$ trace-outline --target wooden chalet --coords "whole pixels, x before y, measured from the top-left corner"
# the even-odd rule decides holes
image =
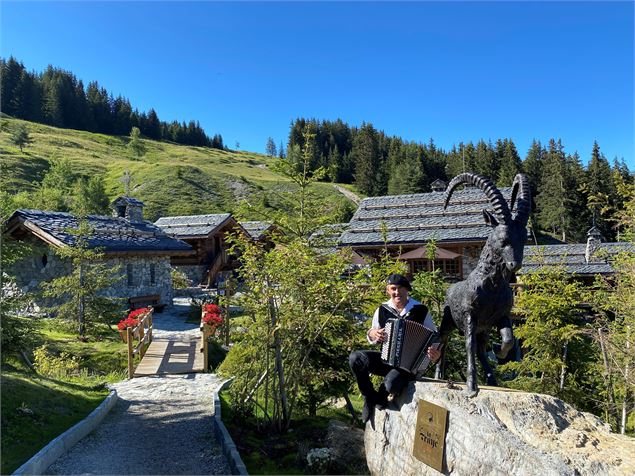
[[[235,259],[228,254],[227,236],[236,231],[247,234],[246,232],[230,213],[218,214],[164,217],[158,219],[154,224],[167,234],[185,242],[191,246],[195,252],[192,256],[183,257],[175,256],[172,260],[172,265],[185,273],[194,285],[213,287],[220,273],[233,269],[236,265]]]
[[[436,191],[428,193],[367,198],[363,200],[338,241],[338,247],[349,247],[365,260],[372,259],[386,246],[391,254],[408,262],[410,276],[417,272],[440,269],[447,279],[453,281],[463,279],[477,265],[480,253],[492,229],[484,223],[482,209],[491,209],[491,203],[480,189],[469,187],[454,192],[448,207],[444,210],[444,192],[440,190],[445,184],[439,181],[436,185]],[[426,244],[434,240],[437,246],[433,260],[427,259]],[[508,201],[511,195],[511,188],[501,188],[503,195]]]

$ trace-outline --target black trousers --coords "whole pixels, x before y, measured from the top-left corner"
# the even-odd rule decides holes
[[[408,383],[416,377],[413,374],[390,366],[381,360],[381,355],[379,351],[367,350],[360,350],[351,352],[349,359],[349,365],[356,379],[360,391],[365,398],[373,398],[377,396],[377,392],[374,388],[370,379],[370,374],[385,376],[384,384],[388,392],[394,395],[399,395]]]

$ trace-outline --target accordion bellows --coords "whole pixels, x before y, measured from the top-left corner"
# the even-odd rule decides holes
[[[388,319],[385,326],[386,338],[382,345],[381,354],[381,359],[389,365],[393,367],[400,368],[412,373],[417,373],[421,367],[426,367],[430,361],[427,358],[427,349],[436,339],[438,333],[414,321],[402,319]]]

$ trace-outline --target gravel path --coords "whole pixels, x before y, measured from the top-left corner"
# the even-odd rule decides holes
[[[119,401],[95,431],[81,441],[49,467],[47,474],[81,474],[142,475],[185,474],[193,475],[230,474],[230,468],[213,433],[213,396],[223,382],[216,374],[193,374],[138,378],[117,383],[111,386],[117,390]],[[161,314],[157,314],[154,323],[157,330],[155,336],[170,337],[183,333],[198,332],[196,325],[185,323],[187,304],[185,300]]]

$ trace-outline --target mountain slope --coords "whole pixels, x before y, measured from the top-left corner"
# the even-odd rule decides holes
[[[160,216],[229,212],[234,212],[240,199],[255,198],[261,192],[289,185],[289,181],[269,169],[270,157],[261,154],[239,151],[226,151],[215,149],[181,145],[142,139],[147,152],[138,159],[127,147],[130,138],[123,136],[113,136],[60,128],[5,117],[1,118],[0,137],[0,155],[6,172],[0,179],[0,189],[12,193],[35,188],[48,169],[52,158],[69,158],[77,174],[86,177],[103,173],[108,194],[111,199],[123,193],[122,175],[127,169],[132,177],[132,195],[144,201],[146,205],[144,212],[147,219],[154,220]],[[21,123],[26,126],[33,142],[22,151],[11,142],[11,134]],[[317,191],[326,198],[343,204],[350,202],[329,183],[319,183]]]

